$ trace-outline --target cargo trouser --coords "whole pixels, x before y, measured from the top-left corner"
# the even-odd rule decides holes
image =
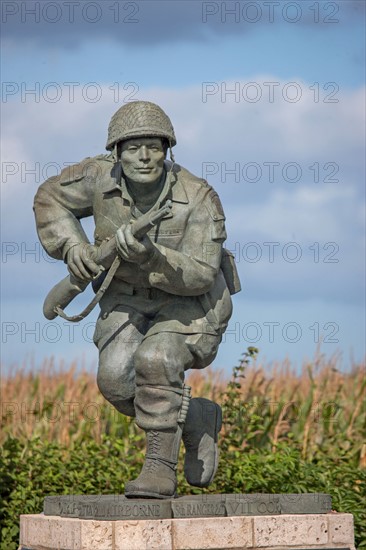
[[[136,417],[136,422],[143,430],[153,430],[176,428],[179,411],[181,407],[184,376],[185,371],[190,368],[200,369],[209,365],[215,358],[222,338],[222,331],[204,331],[205,323],[201,332],[179,332],[177,328],[180,316],[183,320],[182,327],[189,331],[189,327],[183,324],[189,316],[189,311],[184,311],[184,303],[197,319],[197,309],[192,310],[193,298],[174,297],[163,292],[150,289],[141,289],[132,296],[121,296],[117,301],[114,295],[101,301],[101,312],[96,325],[94,341],[99,350],[99,365],[97,379],[98,386],[102,394],[120,412],[126,415]],[[199,313],[204,320],[203,310]]]

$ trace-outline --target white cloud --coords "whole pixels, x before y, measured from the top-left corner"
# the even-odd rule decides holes
[[[340,324],[349,324],[349,309],[337,305],[343,300],[347,307],[360,301],[363,283],[361,262],[364,257],[363,205],[364,166],[362,161],[364,116],[363,99],[365,90],[343,91],[337,104],[314,103],[309,83],[299,81],[304,92],[301,101],[293,103],[278,99],[274,104],[264,101],[235,103],[230,95],[224,103],[219,93],[202,103],[202,91],[199,86],[180,89],[153,88],[139,91],[135,98],[156,101],[170,115],[176,130],[178,145],[175,152],[176,159],[197,175],[201,175],[203,162],[216,162],[219,169],[209,180],[220,192],[228,218],[229,246],[238,241],[240,247],[249,240],[261,243],[263,255],[261,261],[252,264],[241,257],[238,266],[244,290],[237,300],[244,306],[235,310],[236,318],[251,321],[249,300],[254,300],[253,312],[260,310],[261,320],[279,319],[281,304],[287,303],[291,311],[283,317],[283,322],[302,319],[302,307],[294,305],[296,315],[291,316],[292,304],[317,303],[309,315],[309,327],[314,320],[335,321]],[[22,245],[25,253],[33,248],[37,239],[32,209],[33,196],[43,177],[42,171],[47,163],[64,164],[103,152],[110,118],[120,105],[114,102],[114,95],[107,84],[101,87],[101,100],[93,104],[84,100],[79,88],[75,94],[75,103],[70,103],[67,89],[63,87],[61,100],[55,103],[12,100],[3,104],[2,158],[4,162],[18,163],[19,171],[2,183],[2,217],[3,241],[18,243],[19,250],[7,260],[3,290],[10,312],[6,319],[16,322],[24,318],[24,301],[30,297],[29,285],[24,285],[24,277],[32,281],[32,318],[41,320],[41,309],[45,293],[67,272],[63,264],[51,264],[30,254],[22,261]],[[237,182],[230,176],[224,181],[221,164],[230,169],[238,162],[241,168],[248,162],[264,163],[269,161],[284,164],[292,161],[301,164],[303,175],[298,183],[283,182],[277,173],[274,182],[262,181],[257,183]],[[330,172],[322,170],[320,182],[315,184],[310,166],[318,162],[321,171],[325,163],[334,161],[339,164],[338,183],[325,183],[321,178]],[[314,250],[308,247],[318,241],[320,256],[324,259],[323,245],[330,241],[339,244],[338,263],[314,262]],[[304,255],[298,263],[285,262],[282,253],[283,245],[291,241],[297,241]],[[275,263],[268,262],[268,247],[263,249],[263,242],[281,242],[276,249]],[[261,76],[253,75],[251,80],[260,83],[280,81],[273,75]],[[40,162],[40,175],[22,174],[21,162],[28,170]],[[235,353],[242,353],[243,342]],[[235,85],[227,82],[227,90]],[[14,355],[20,352],[14,347]]]
[[[239,89],[240,101],[236,103],[230,94],[223,103],[220,90],[202,103],[202,89],[195,86],[183,89],[152,88],[138,91],[134,99],[150,99],[161,105],[171,117],[176,130],[178,144],[175,154],[178,161],[200,176],[203,162],[217,162],[218,172],[210,180],[220,193],[227,213],[230,238],[258,239],[285,242],[296,240],[302,243],[335,241],[343,245],[352,266],[357,266],[362,244],[362,205],[363,165],[359,155],[363,146],[364,90],[344,91],[338,95],[339,103],[315,103],[311,84],[298,80],[302,98],[295,104],[281,98],[286,84],[272,75],[254,75],[250,80],[260,86],[263,96],[256,104],[244,100],[244,82],[228,82],[225,89]],[[114,92],[107,84],[99,87],[100,100],[94,103],[86,100],[86,90],[80,85],[75,90],[75,102],[70,102],[70,88],[61,87],[61,100],[51,104],[44,92],[38,104],[30,98],[25,102],[17,101],[17,97],[3,105],[4,125],[2,149],[4,162],[19,163],[19,171],[2,184],[4,240],[24,240],[24,236],[34,242],[35,230],[31,207],[34,194],[44,175],[48,163],[60,166],[103,152],[110,118],[120,105],[114,101]],[[222,162],[229,169],[239,162],[241,169],[247,162],[256,162],[262,166],[267,161],[281,163],[298,162],[303,172],[300,182],[283,184],[277,176],[274,182],[249,183],[241,181],[236,184],[231,175],[223,183]],[[338,183],[313,182],[314,173],[308,168],[317,161],[321,170],[327,161],[339,164]],[[279,82],[274,89],[274,104],[264,100],[269,88],[263,82]],[[28,169],[39,163],[39,175],[22,174],[21,162]],[[89,88],[89,97],[98,90]],[[52,176],[53,165],[46,172]]]
[[[269,160],[294,160],[326,158],[330,161],[349,156],[362,147],[364,110],[363,104],[364,90],[349,91],[336,94],[337,103],[314,102],[314,93],[310,89],[311,84],[298,80],[297,85],[301,91],[301,99],[296,103],[291,103],[281,97],[287,85],[274,76],[252,76],[262,94],[262,99],[255,103],[243,100],[245,82],[226,82],[227,89],[232,89],[236,86],[239,91],[238,104],[234,100],[234,96],[228,94],[224,103],[220,91],[225,84],[217,83],[218,91],[203,103],[201,86],[182,89],[163,89],[155,88],[138,91],[133,99],[147,99],[158,102],[168,112],[175,126],[179,144],[177,150],[195,164],[210,158],[245,161],[258,159]],[[30,96],[24,103],[14,100],[4,104],[4,137],[3,150],[6,158],[17,161],[19,156],[42,162],[70,159],[78,160],[78,155],[103,152],[109,119],[121,104],[114,102],[114,92],[106,85],[86,89],[81,85],[75,88],[75,101],[70,103],[71,91],[66,86],[59,87],[60,101],[53,103],[47,101],[47,94],[51,95],[52,89],[43,93],[39,103],[35,103]],[[263,82],[279,82],[274,89],[274,103],[268,102],[268,88]],[[91,97],[98,93],[101,99],[93,104],[85,98]]]
[[[264,239],[287,241],[293,239],[323,241],[331,240],[344,241],[349,233],[350,224],[356,229],[361,229],[360,219],[362,212],[362,207],[358,200],[355,187],[314,188],[302,186],[289,193],[284,190],[274,190],[270,196],[264,197],[263,201],[254,206],[250,204],[241,206],[231,207],[229,219],[232,227],[243,225],[247,234],[256,234]]]

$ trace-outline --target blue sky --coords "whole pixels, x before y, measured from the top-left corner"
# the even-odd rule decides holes
[[[33,356],[37,365],[48,355],[95,364],[98,354],[90,341],[95,315],[72,329],[61,321],[49,324],[42,316],[42,302],[49,289],[66,273],[65,265],[48,260],[38,245],[32,210],[33,197],[41,181],[67,164],[103,152],[109,118],[125,100],[146,99],[159,103],[171,117],[177,133],[176,160],[197,175],[206,177],[219,193],[227,216],[228,247],[234,251],[244,290],[234,297],[234,315],[214,366],[230,369],[249,345],[259,346],[262,360],[279,361],[287,357],[298,365],[313,356],[319,343],[324,354],[341,353],[345,369],[353,358],[360,361],[365,354],[364,274],[364,180],[365,3],[361,0],[340,2],[200,2],[196,1],[74,2],[74,20],[70,21],[70,2],[52,2],[2,2],[2,86],[2,215],[2,362],[7,366]],[[81,296],[78,307],[82,308],[88,297]]]

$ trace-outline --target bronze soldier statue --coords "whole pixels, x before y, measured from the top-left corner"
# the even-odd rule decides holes
[[[170,119],[159,106],[144,100],[124,104],[113,116],[109,126],[106,149],[111,153],[87,159],[62,171],[60,175],[49,179],[39,187],[34,204],[38,235],[49,256],[64,260],[70,273],[66,299],[61,298],[60,291],[50,293],[47,304],[53,303],[50,317],[63,313],[62,308],[92,280],[101,310],[95,328],[94,341],[99,350],[98,386],[102,394],[121,413],[135,418],[136,424],[146,432],[147,446],[145,462],[139,477],[125,484],[125,495],[131,497],[170,498],[177,488],[176,469],[181,438],[186,448],[184,471],[187,480],[192,486],[207,487],[212,481],[218,465],[217,439],[222,420],[220,405],[203,398],[190,398],[190,389],[184,383],[185,370],[205,368],[213,361],[232,312],[231,294],[240,290],[233,258],[222,246],[226,238],[224,213],[218,195],[206,181],[196,177],[175,162],[172,152],[177,140]],[[79,220],[93,214],[95,222],[94,244],[90,244]],[[104,246],[109,250],[109,261],[100,252]],[[170,160],[165,159],[169,148]],[[81,319],[83,315],[69,319]]]

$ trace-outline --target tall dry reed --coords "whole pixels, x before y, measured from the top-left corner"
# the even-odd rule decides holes
[[[280,441],[297,442],[301,447],[304,458],[314,454],[319,447],[338,445],[344,452],[359,453],[363,465],[366,461],[363,446],[366,442],[365,429],[365,395],[366,385],[364,364],[354,364],[347,373],[340,370],[338,356],[328,359],[319,354],[310,364],[304,364],[300,373],[296,372],[287,360],[270,366],[258,362],[247,367],[241,380],[240,393],[241,407],[237,421],[242,423],[244,437],[241,447],[270,445],[274,451]],[[36,436],[68,445],[82,437],[90,437],[99,442],[105,433],[128,439],[132,423],[117,412],[100,394],[96,385],[95,374],[73,363],[56,365],[52,358],[47,360],[37,369],[29,370],[23,366],[3,377],[1,389],[2,413],[0,443],[8,435],[26,440]],[[223,404],[225,421],[225,390],[229,376],[209,368],[202,371],[191,371],[186,381],[192,388],[193,395],[211,398]]]

